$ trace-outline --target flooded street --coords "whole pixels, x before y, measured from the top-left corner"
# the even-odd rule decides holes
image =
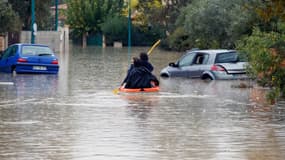
[[[240,88],[232,87],[242,83],[252,83],[245,81],[217,81],[205,82],[201,80],[180,78],[174,78],[164,79],[158,77],[161,69],[181,56],[181,53],[166,52],[155,49],[150,56],[150,61],[154,66],[154,74],[160,79],[161,91],[157,93],[136,93],[132,94],[122,93],[115,94],[111,91],[118,87],[126,74],[130,58],[137,55],[142,51],[146,51],[150,48],[132,48],[132,55],[128,55],[128,49],[90,47],[86,49],[70,45],[69,53],[58,54],[60,65],[60,71],[58,75],[12,74],[0,73],[0,82],[7,82],[0,85],[0,160],[143,160],[285,160],[285,102],[283,101],[274,106],[267,105],[264,99],[264,91],[260,88]]]

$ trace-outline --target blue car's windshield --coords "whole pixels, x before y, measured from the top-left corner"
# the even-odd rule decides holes
[[[22,49],[22,55],[29,55],[42,56],[46,56],[53,55],[53,53],[51,49],[47,47],[43,46],[23,46]]]

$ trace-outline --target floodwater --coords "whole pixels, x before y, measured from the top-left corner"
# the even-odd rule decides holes
[[[240,88],[234,87],[241,83],[252,84],[246,81],[214,81],[208,82],[179,78],[160,79],[161,91],[156,93],[115,94],[111,91],[118,87],[125,75],[131,57],[136,56],[142,51],[146,51],[150,48],[131,48],[132,54],[128,54],[128,48],[121,49],[92,47],[85,49],[74,46],[70,46],[69,52],[57,54],[60,60],[60,71],[58,75],[11,74],[0,73],[0,82],[7,82],[0,84],[0,160],[7,160],[143,160],[285,160],[285,102],[282,101],[275,105],[268,105],[264,99],[265,90],[261,88]],[[155,69],[154,74],[158,76],[161,69],[169,63],[180,57],[181,53],[166,52],[155,49],[149,58]]]

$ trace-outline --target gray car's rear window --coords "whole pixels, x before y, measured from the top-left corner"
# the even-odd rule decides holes
[[[215,63],[231,63],[240,61],[238,55],[238,53],[236,52],[226,52],[224,53],[218,53],[216,56]]]

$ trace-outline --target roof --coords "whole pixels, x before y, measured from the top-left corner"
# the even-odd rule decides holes
[[[190,52],[202,52],[212,54],[220,53],[227,52],[232,52],[236,50],[222,49],[209,49],[205,50],[195,50]]]
[[[39,44],[25,43],[16,43],[12,45],[26,46],[43,46],[48,47],[48,45],[43,44]]]

